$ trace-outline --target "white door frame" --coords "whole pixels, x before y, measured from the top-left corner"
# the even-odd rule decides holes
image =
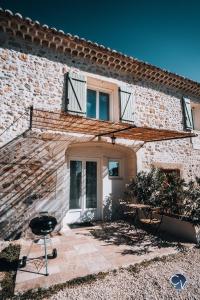
[[[96,216],[96,219],[100,219],[102,214],[102,199],[101,201],[102,191],[101,193],[102,186],[101,171],[100,173],[101,167],[101,159],[96,157],[75,156],[72,155],[68,157],[67,162],[67,171],[70,179],[70,161],[74,160],[75,161],[82,161],[82,190],[81,194],[82,194],[81,204],[81,208],[79,209],[69,209],[68,212],[70,214],[78,212],[80,213],[80,217],[84,215],[85,212],[94,212]],[[96,209],[92,208],[86,208],[86,195],[85,191],[86,173],[85,175],[86,170],[85,166],[87,161],[93,161],[97,162],[97,207]],[[69,187],[67,198],[70,203],[70,189]]]

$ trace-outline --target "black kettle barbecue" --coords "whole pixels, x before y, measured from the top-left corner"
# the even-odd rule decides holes
[[[45,236],[52,232],[57,224],[57,222],[56,218],[48,215],[43,215],[38,217],[37,217],[31,220],[29,226],[34,234],[36,235],[40,235]]]
[[[56,218],[48,214],[48,212],[42,212],[41,211],[40,216],[34,218],[30,221],[29,226],[34,234],[39,236],[43,239],[44,243],[45,255],[44,254],[45,260],[45,268],[46,272],[45,275],[48,276],[48,258],[51,259],[56,258],[57,256],[57,250],[54,248],[52,251],[52,255],[47,254],[47,235],[49,235],[55,228],[57,224],[57,222]],[[28,259],[28,256],[23,256],[23,257],[20,262],[19,267],[24,268]]]

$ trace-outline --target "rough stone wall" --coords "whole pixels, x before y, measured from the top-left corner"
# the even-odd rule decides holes
[[[182,177],[187,181],[194,180],[196,176],[200,177],[200,134],[197,137],[193,138],[180,139],[168,141],[162,141],[154,143],[147,143],[139,150],[137,155],[138,159],[138,171],[144,170],[148,171],[152,166],[165,168],[168,169],[180,169]],[[165,91],[159,90],[155,87],[154,89],[150,88],[148,89],[143,86],[136,86],[136,106],[138,122],[139,125],[172,130],[179,130],[183,131],[184,127],[184,123],[181,100],[182,96],[180,93],[174,94],[168,90]],[[198,102],[198,99],[190,99],[194,102]]]
[[[49,138],[42,138],[39,133],[28,132],[26,135],[16,138],[0,150],[0,238],[7,239],[19,237],[19,234],[25,236],[30,220],[41,211],[47,211],[56,217],[59,224],[57,228],[59,230],[63,219],[67,211],[67,205],[66,196],[64,192],[66,183],[65,172],[65,164],[66,166],[65,156],[69,144],[76,143],[81,140],[87,142],[87,138],[80,138],[76,136],[72,136],[59,139],[59,135]]]
[[[0,147],[10,142],[0,150],[1,185],[0,190],[0,227],[3,228],[1,237],[10,237],[16,235],[24,225],[24,221],[34,215],[38,208],[64,212],[65,206],[63,167],[65,152],[68,146],[74,139],[70,137],[68,142],[64,141],[49,141],[29,136],[29,138],[20,135],[29,128],[29,115],[28,106],[33,105],[37,108],[52,110],[61,110],[65,99],[65,85],[64,74],[72,67],[82,71],[101,76],[119,85],[125,82],[132,84],[135,95],[136,107],[135,121],[137,125],[169,129],[183,130],[183,121],[181,103],[181,94],[156,86],[150,86],[145,82],[134,82],[130,76],[122,74],[105,67],[98,67],[93,63],[62,54],[38,45],[15,38],[9,36],[4,42],[0,52],[1,79],[0,92],[1,103],[0,108],[0,134],[14,122],[16,123],[0,136]],[[164,142],[148,143],[137,153],[138,161],[138,170],[148,170],[152,165],[170,168],[180,168],[182,176],[188,180],[200,175],[200,150],[195,150],[189,139]],[[119,99],[115,99],[117,106]],[[191,99],[197,102],[198,99]],[[57,194],[55,198],[55,189]]]
[[[0,48],[1,78],[0,94],[1,98],[0,114],[1,113],[0,133],[11,124],[20,118],[15,124],[6,134],[0,137],[0,146],[12,139],[19,133],[23,132],[28,127],[29,117],[19,118],[31,104],[38,108],[53,110],[59,110],[63,107],[65,99],[65,83],[64,74],[71,68],[101,76],[105,79],[107,78],[117,85],[127,82],[132,85],[135,96],[136,105],[135,116],[136,124],[139,125],[160,128],[183,130],[183,123],[181,103],[181,99],[182,95],[179,93],[175,94],[171,91],[162,87],[149,85],[145,82],[134,82],[130,75],[124,75],[124,74],[105,67],[96,66],[95,64],[82,59],[73,58],[72,56],[57,52],[39,45],[35,45],[27,41],[12,37],[9,37],[4,40],[2,48]],[[117,106],[119,99],[115,99]],[[193,101],[198,101],[198,99],[193,99]]]
[[[28,226],[28,222],[35,213],[36,206],[41,204],[43,200],[48,199],[48,201],[52,202],[54,197],[55,184],[57,175],[57,171],[62,163],[62,158],[59,157],[59,150],[54,152],[56,163],[55,165],[51,158],[51,152],[53,152],[53,142],[46,143],[43,141],[33,137],[26,138],[22,137],[19,137],[1,150],[0,163],[1,180],[0,185],[1,206],[0,207],[0,224],[1,232],[0,237],[9,239],[11,237],[16,237],[20,231],[25,230]]]
[[[187,181],[194,180],[196,176],[200,177],[200,150],[194,150],[190,139],[186,139],[184,140],[180,140],[168,141],[153,143],[148,143],[142,148],[138,154],[140,160],[141,160],[140,164],[140,168],[138,168],[138,171],[144,170],[148,171],[151,166],[164,168],[167,169],[180,169],[181,177]]]
[[[160,90],[156,87],[149,87],[138,85],[135,87],[136,107],[137,117],[137,121],[139,125],[157,128],[175,130],[179,130],[183,131],[183,116],[182,111],[181,100],[182,96],[179,94],[175,96],[166,89],[165,91]]]

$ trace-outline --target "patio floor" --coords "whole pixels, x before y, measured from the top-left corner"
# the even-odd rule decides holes
[[[28,289],[46,288],[52,285],[65,282],[73,279],[91,274],[107,271],[135,264],[147,259],[175,253],[180,250],[181,244],[176,241],[163,239],[154,236],[140,229],[140,239],[134,228],[129,231],[129,224],[122,222],[114,223],[100,223],[94,226],[88,227],[82,227],[71,229],[67,229],[59,235],[52,237],[53,248],[57,249],[58,254],[57,258],[48,260],[49,270],[49,276],[44,276],[45,271],[44,266],[44,259],[40,257],[44,254],[44,247],[39,243],[34,243],[30,250],[31,240],[21,240],[21,250],[20,257],[27,255],[30,249],[29,258],[26,267],[18,270],[16,278],[15,294],[27,291]]]

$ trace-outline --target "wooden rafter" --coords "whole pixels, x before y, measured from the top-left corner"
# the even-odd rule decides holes
[[[164,140],[176,139],[192,137],[197,136],[190,132],[177,131],[171,130],[158,129],[145,127],[138,127],[134,125],[128,123],[105,121],[92,119],[76,115],[69,114],[61,112],[53,112],[35,109],[33,109],[32,120],[32,128],[51,130],[52,131],[77,133],[90,135],[98,137],[99,136],[111,137],[114,133],[115,138],[120,138],[132,140],[138,140],[148,142]]]

